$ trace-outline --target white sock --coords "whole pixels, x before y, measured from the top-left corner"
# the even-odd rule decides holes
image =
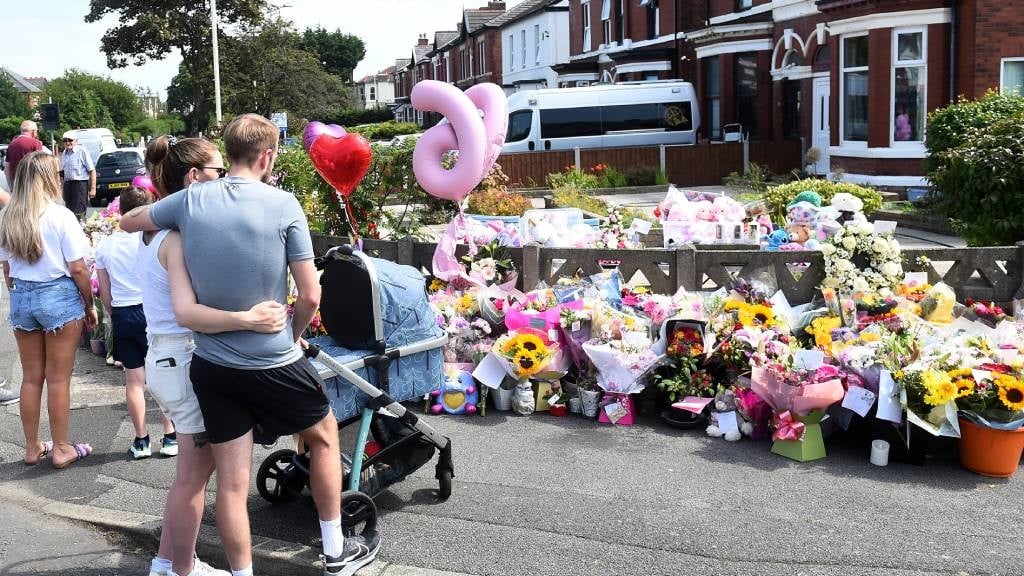
[[[151,564],[151,571],[159,573],[166,573],[170,571],[172,566],[171,560],[167,559],[161,558],[157,556],[152,559]]]
[[[340,516],[334,520],[326,521],[321,520],[319,522],[322,535],[323,546],[325,555],[332,557],[337,557],[342,554],[344,537],[341,530],[341,522]]]
[[[242,570],[232,570],[231,572],[232,576],[253,576],[252,565]]]

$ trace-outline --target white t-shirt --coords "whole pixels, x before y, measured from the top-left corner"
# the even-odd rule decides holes
[[[118,230],[102,241],[96,249],[96,269],[106,269],[110,278],[112,306],[117,307],[124,307],[143,304],[142,286],[138,270],[138,255],[141,238],[141,232],[129,233]]]
[[[0,261],[8,260],[11,278],[27,281],[45,282],[54,280],[63,276],[70,276],[66,262],[72,262],[87,257],[90,250],[89,242],[76,216],[64,206],[51,202],[44,210],[40,220],[40,227],[42,239],[43,253],[40,259],[34,263],[29,263],[8,253],[0,246]]]

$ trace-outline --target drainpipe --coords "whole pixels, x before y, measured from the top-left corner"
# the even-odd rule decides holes
[[[958,0],[950,0],[951,8],[951,26],[950,59],[949,98],[950,103],[956,102],[957,98],[956,88],[957,86],[956,80],[957,60],[957,46],[959,22],[958,13],[959,4]]]

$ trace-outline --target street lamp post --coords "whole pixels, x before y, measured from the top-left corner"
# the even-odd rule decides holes
[[[215,97],[215,107],[216,123],[219,129],[222,124],[221,90],[220,85],[219,62],[218,37],[218,22],[216,6],[216,0],[210,0],[210,14],[212,34],[212,44],[213,66]]]

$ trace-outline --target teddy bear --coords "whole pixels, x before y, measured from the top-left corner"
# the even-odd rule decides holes
[[[749,435],[753,430],[751,424],[745,421],[737,409],[737,400],[736,393],[730,388],[716,394],[713,404],[713,409],[711,413],[711,421],[709,425],[706,429],[706,434],[712,437],[724,437],[726,441],[734,442],[740,440],[744,434]],[[735,414],[737,429],[724,432],[719,428],[719,414],[727,413],[731,412]]]
[[[692,222],[696,220],[696,207],[695,203],[685,201],[675,203],[668,211],[665,219],[669,221],[675,221]]]
[[[836,218],[836,222],[843,225],[847,222],[866,222],[866,218],[862,212],[863,206],[863,202],[860,198],[848,193],[839,193],[834,195],[831,201],[831,208],[837,214]]]
[[[787,205],[787,209],[794,204],[801,202],[806,202],[812,204],[815,208],[820,208],[822,204],[822,199],[819,193],[810,190],[806,190],[797,194],[791,202]]]
[[[696,221],[707,222],[715,222],[715,212],[711,201],[702,200],[692,203],[694,204],[695,216]]]
[[[430,394],[436,403],[429,409],[434,415],[439,414],[443,411],[450,414],[476,414],[479,400],[479,393],[472,375],[466,371],[461,371],[456,374],[451,375],[446,378],[440,389],[432,391]]]
[[[730,197],[726,196],[715,197],[712,203],[712,207],[715,215],[716,222],[735,223],[745,220],[746,210],[737,201]]]
[[[787,208],[786,220],[788,225],[803,225],[809,228],[814,228],[818,222],[820,209],[809,202],[805,201],[801,201],[789,205]]]
[[[756,440],[770,437],[771,433],[769,425],[771,418],[771,409],[765,401],[752,390],[748,388],[738,388],[736,392],[737,404],[737,411],[746,423],[741,426],[742,433]]]

